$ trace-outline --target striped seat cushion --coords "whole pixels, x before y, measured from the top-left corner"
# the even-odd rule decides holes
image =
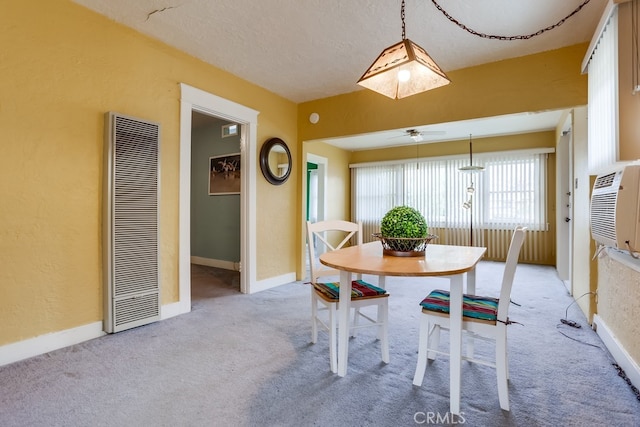
[[[473,318],[492,321],[497,321],[498,299],[494,298],[463,294],[463,316]],[[426,310],[449,313],[450,292],[441,290],[434,290],[419,304]]]
[[[353,280],[352,285],[351,298],[353,299],[369,297],[373,297],[386,294],[386,290],[375,286],[362,280]],[[314,283],[312,284],[316,290],[322,293],[331,299],[339,300],[339,282],[332,282],[330,283]]]

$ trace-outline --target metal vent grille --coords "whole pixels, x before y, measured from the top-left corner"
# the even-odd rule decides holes
[[[156,316],[159,311],[159,301],[156,294],[148,294],[146,295],[132,297],[125,299],[117,300],[115,303],[115,311],[117,314],[115,317],[115,326],[118,327],[136,322],[138,322],[147,318]]]
[[[617,192],[604,192],[606,193],[593,194],[591,203],[590,216],[592,235],[596,241],[616,242],[616,210]]]
[[[593,190],[598,189],[606,187],[610,187],[613,183],[616,175],[616,173],[612,173],[606,175],[598,176],[594,184]]]
[[[106,218],[108,225],[106,230],[107,254],[107,283],[105,331],[116,332],[159,320],[159,252],[158,247],[159,125],[120,115],[108,113],[108,147],[107,158],[109,182]]]

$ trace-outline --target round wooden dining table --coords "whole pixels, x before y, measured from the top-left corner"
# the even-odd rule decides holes
[[[379,276],[384,284],[384,277],[391,276],[432,277],[436,276],[450,278],[450,413],[460,415],[461,363],[462,325],[462,301],[464,276],[467,275],[467,293],[475,293],[475,268],[486,252],[486,248],[478,247],[431,244],[427,246],[424,256],[408,257],[384,255],[381,243],[377,241],[357,246],[348,247],[322,254],[319,259],[322,264],[340,271],[340,293],[338,309],[338,376],[345,376],[347,371],[351,283],[354,274],[367,274]]]

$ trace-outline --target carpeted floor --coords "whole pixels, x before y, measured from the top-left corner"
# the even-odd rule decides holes
[[[640,426],[640,402],[617,372],[601,341],[585,321],[552,268],[520,264],[516,274],[510,317],[523,325],[511,325],[509,331],[511,412],[499,408],[494,369],[463,362],[462,416],[453,423],[448,412],[448,359],[440,358],[428,366],[422,388],[412,386],[417,353],[419,302],[431,288],[447,288],[444,279],[387,278],[390,294],[390,337],[391,363],[383,365],[373,331],[364,331],[351,342],[348,375],[342,379],[330,372],[326,336],[321,336],[318,344],[310,345],[309,286],[296,282],[252,295],[239,294],[237,274],[193,265],[193,311],[185,315],[76,345],[0,368],[0,426],[404,426],[436,424],[464,424],[472,426]],[[478,267],[478,293],[495,295],[502,267],[501,263],[483,262]],[[559,323],[569,306],[568,317],[583,325],[579,330]],[[478,342],[477,353],[490,355],[494,347]],[[448,345],[445,333],[442,345]]]

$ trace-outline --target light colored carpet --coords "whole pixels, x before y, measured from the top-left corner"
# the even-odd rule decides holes
[[[417,353],[419,301],[433,288],[448,288],[444,279],[387,278],[390,294],[390,336],[391,364],[381,363],[379,342],[367,330],[351,341],[348,375],[342,379],[329,371],[327,337],[321,336],[317,345],[310,344],[310,302],[308,285],[296,282],[253,295],[239,294],[237,274],[193,265],[193,311],[188,314],[76,345],[0,368],[0,426],[407,426],[428,424],[426,419],[446,421],[448,409],[448,359],[440,358],[428,366],[422,388],[412,386]],[[569,309],[569,317],[583,325],[580,330],[559,324],[571,300],[553,268],[519,264],[511,299],[521,306],[511,305],[510,317],[524,325],[509,326],[511,412],[500,410],[493,368],[463,362],[462,417],[457,422],[472,426],[640,426],[640,403],[612,365],[612,360],[575,305]],[[478,267],[478,294],[497,295],[497,278],[501,276],[502,263],[482,262]],[[476,352],[490,354],[494,347],[478,342]]]

